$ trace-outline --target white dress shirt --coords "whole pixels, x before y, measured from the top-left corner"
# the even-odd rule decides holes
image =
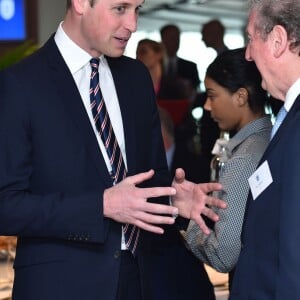
[[[65,61],[76,83],[94,131],[108,170],[111,171],[111,167],[105,147],[97,130],[94,122],[92,112],[90,106],[90,98],[89,93],[91,69],[90,62],[91,56],[76,44],[67,36],[62,27],[62,22],[60,24],[54,38],[59,50]],[[100,57],[99,72],[99,78],[101,89],[109,116],[120,148],[121,150],[126,168],[127,166],[125,147],[125,142],[120,108],[112,75],[106,59],[103,55]]]
[[[286,95],[286,98],[284,102],[284,106],[287,112],[289,112],[290,109],[294,103],[296,99],[300,93],[300,77],[289,89]]]
[[[111,172],[112,168],[105,147],[97,130],[94,122],[90,104],[90,98],[89,93],[91,69],[90,63],[91,55],[85,51],[70,39],[64,31],[61,22],[58,28],[54,38],[59,50],[65,61],[75,81],[90,121],[106,164],[108,171]],[[106,59],[103,55],[100,57],[99,72],[99,78],[101,90],[112,125],[117,140],[127,169],[127,166],[123,125],[119,103],[112,75]],[[122,230],[121,250],[126,250],[124,235]]]

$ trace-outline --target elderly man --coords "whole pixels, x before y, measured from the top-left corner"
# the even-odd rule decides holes
[[[167,167],[152,82],[148,71],[142,63],[123,56],[128,40],[136,29],[139,10],[144,0],[67,0],[67,14],[55,33],[42,48],[18,64],[1,72],[0,79],[0,235],[17,235],[18,239],[15,263],[15,278],[13,290],[13,299],[32,300],[76,300],[89,299],[122,300],[161,299],[166,292],[173,299],[188,299],[187,293],[198,287],[190,281],[182,285],[181,267],[177,277],[178,263],[182,266],[188,262],[178,257],[184,248],[178,232],[179,221],[175,222],[173,216],[179,214],[185,217],[195,219],[204,230],[208,230],[203,221],[201,214],[217,217],[205,204],[216,200],[204,194],[218,187],[211,184],[202,186],[186,181],[182,172],[178,171],[173,184]],[[157,282],[155,275],[161,271],[161,281]],[[169,205],[169,195],[174,203],[178,208]]]
[[[249,40],[246,53],[246,59],[254,61],[262,75],[262,85],[273,97],[284,101],[284,105],[278,115],[273,130],[270,142],[255,173],[249,179],[251,193],[248,198],[248,207],[245,218],[242,236],[242,251],[238,262],[230,300],[253,299],[261,300],[300,299],[300,287],[299,283],[300,269],[299,249],[300,245],[300,223],[299,178],[300,162],[298,158],[300,146],[300,22],[300,0],[251,0],[249,19],[247,29]]]

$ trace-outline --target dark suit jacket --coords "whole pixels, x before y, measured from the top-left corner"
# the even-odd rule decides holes
[[[52,36],[44,47],[20,63],[0,73],[0,235],[18,235],[18,243],[15,264],[15,281],[12,299],[33,300],[66,300],[99,299],[112,300],[116,297],[120,259],[121,225],[103,216],[102,196],[105,189],[111,187],[112,183],[84,106],[72,76],[58,50]],[[143,186],[161,186],[170,184],[170,178],[165,159],[160,126],[151,79],[144,66],[137,61],[124,57],[108,59],[118,95],[123,122],[129,175],[146,171],[152,168],[156,171],[155,176]],[[180,255],[176,248],[185,249],[180,242],[178,233],[173,226],[168,228],[164,239],[151,234],[142,233],[138,257],[145,299],[157,299],[151,294],[154,284],[155,272],[168,273],[171,264],[166,255],[166,244],[174,257]],[[194,283],[180,283],[184,278],[184,274],[176,275],[175,265],[171,273],[163,277],[165,281],[163,287],[174,293],[174,299],[185,299],[185,289],[193,288]],[[156,253],[159,264],[155,261],[152,252]],[[178,290],[182,292],[181,296],[175,295]],[[160,199],[164,204],[167,199]],[[198,285],[194,291],[198,292]]]
[[[177,71],[179,76],[185,78],[189,79],[193,87],[194,88],[198,88],[200,81],[198,73],[197,66],[194,62],[189,61],[178,57],[177,64]]]
[[[299,284],[300,270],[299,248],[300,244],[300,219],[299,178],[300,162],[299,158],[300,142],[300,95],[296,101],[270,143],[260,162],[268,162],[273,181],[255,200],[249,194],[248,207],[243,228],[242,241],[242,249],[235,274],[231,296],[231,300],[254,299],[260,300],[287,299],[300,299],[300,288]]]
[[[163,75],[160,82],[160,86],[157,92],[157,99],[164,100],[190,99],[191,95],[191,89],[197,90],[200,83],[197,67],[196,63],[177,57],[177,72],[171,76],[165,73]]]

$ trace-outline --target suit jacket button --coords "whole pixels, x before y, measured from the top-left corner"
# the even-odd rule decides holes
[[[116,259],[120,258],[121,252],[120,250],[116,250],[114,253],[114,258]]]

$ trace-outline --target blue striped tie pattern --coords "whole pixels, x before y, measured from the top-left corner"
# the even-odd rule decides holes
[[[100,87],[99,80],[99,58],[92,58],[90,62],[92,70],[91,74],[90,87],[90,100],[91,108],[96,128],[100,135],[102,141],[106,149],[110,162],[112,168],[111,175],[114,184],[115,184],[123,180],[126,176],[127,171],[124,162],[122,154],[115,135],[113,129],[106,107],[102,94]],[[126,247],[134,254],[135,254],[137,247],[140,229],[133,225],[129,224],[123,225],[123,230],[125,238]]]

